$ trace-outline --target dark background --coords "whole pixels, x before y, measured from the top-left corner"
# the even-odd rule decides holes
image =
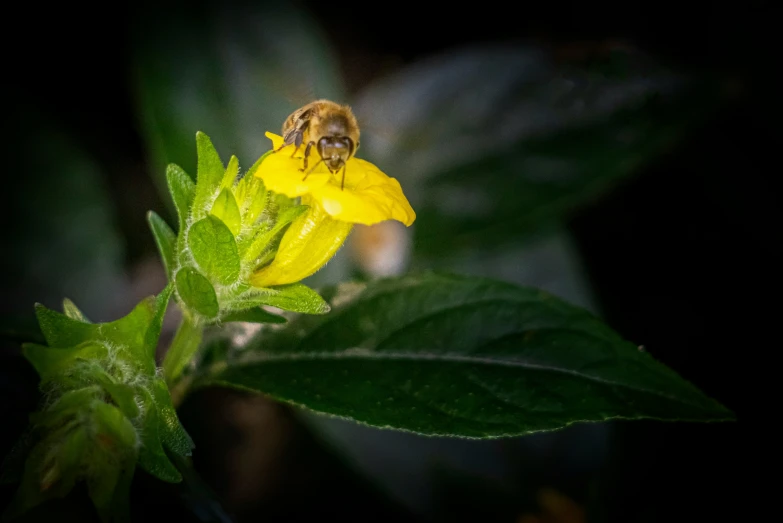
[[[445,520],[512,521],[522,513],[536,513],[533,491],[552,486],[588,508],[589,520],[614,522],[751,520],[751,513],[768,502],[747,496],[761,479],[744,469],[762,455],[756,439],[750,440],[752,400],[763,382],[751,376],[751,362],[761,362],[780,345],[772,331],[780,265],[780,194],[777,188],[780,102],[772,80],[780,61],[774,50],[774,17],[769,1],[719,6],[659,2],[519,3],[510,8],[499,4],[445,4],[438,8],[403,2],[321,2],[298,2],[315,16],[337,50],[349,94],[375,78],[437,52],[480,42],[528,42],[564,59],[585,63],[599,59],[611,42],[624,41],[673,68],[695,76],[716,75],[729,80],[733,95],[673,148],[641,167],[635,175],[568,217],[568,225],[592,289],[608,324],[737,413],[738,423],[702,424],[643,422],[612,423],[602,466],[580,475],[560,463],[557,452],[525,465],[536,471],[533,482],[518,490],[472,479],[469,487],[432,487]],[[114,4],[90,8],[66,4],[43,8],[32,3],[18,4],[5,18],[3,37],[5,119],[3,231],[24,229],[16,209],[39,203],[15,190],[22,180],[38,176],[30,167],[36,153],[28,144],[40,118],[63,130],[98,162],[116,210],[118,226],[125,240],[124,262],[130,269],[155,250],[143,212],[166,205],[152,182],[134,101],[132,74],[132,34],[145,24],[177,19],[177,24],[199,23],[201,2],[133,4]],[[282,407],[230,393],[206,391],[190,399],[182,410],[183,421],[199,443],[194,464],[220,499],[228,496],[227,448],[247,439],[273,441],[267,482],[259,482],[258,499],[227,504],[239,521],[323,519],[331,514],[344,521],[413,520],[412,512],[387,499],[373,483],[355,475],[350,466]],[[36,402],[34,372],[17,356],[15,343],[4,342],[2,366],[2,455],[10,449]],[[143,518],[156,520],[168,509],[193,518],[173,487],[162,487],[139,471],[132,505]],[[242,426],[228,414],[237,402],[261,413]],[[484,504],[498,495],[494,507],[516,502],[518,507],[495,518]],[[7,313],[29,314],[31,303],[4,304]],[[19,258],[10,239],[3,258]],[[494,492],[473,500],[463,490]]]

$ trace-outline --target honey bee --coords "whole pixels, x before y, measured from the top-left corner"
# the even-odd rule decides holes
[[[336,174],[342,169],[341,189],[344,189],[346,165],[348,160],[355,154],[359,146],[360,132],[356,118],[348,105],[338,104],[328,100],[322,99],[310,103],[293,112],[285,121],[282,128],[284,144],[274,152],[294,143],[295,149],[292,156],[305,144],[303,172],[307,169],[309,156],[314,145],[321,159],[305,174],[303,181],[319,163],[324,162],[332,174]]]

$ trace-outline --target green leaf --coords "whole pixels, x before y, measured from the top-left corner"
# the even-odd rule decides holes
[[[72,319],[86,323],[91,323],[77,306],[70,299],[66,298],[63,301],[63,311],[65,315]]]
[[[251,167],[240,180],[236,187],[235,194],[242,213],[244,226],[248,227],[252,226],[267,207],[271,200],[261,179],[255,176],[255,173],[265,158],[274,152],[271,149],[262,155]]]
[[[154,374],[154,353],[166,304],[170,295],[170,288],[168,285],[157,298],[151,296],[144,299],[127,315],[116,321],[99,325],[99,340],[106,342],[122,350],[124,354],[140,367],[145,368],[148,374]]]
[[[194,201],[192,207],[192,215],[197,219],[205,215],[212,203],[223,176],[225,169],[215,148],[209,137],[199,130],[196,135],[198,162],[196,187]]]
[[[286,318],[269,312],[259,307],[230,313],[223,317],[221,321],[226,322],[235,322],[268,323],[286,323]]]
[[[253,291],[241,297],[234,305],[251,308],[261,305],[267,305],[294,312],[309,314],[324,314],[330,311],[330,307],[319,294],[301,283],[295,283],[268,288],[258,291]]]
[[[157,246],[168,278],[171,279],[171,273],[176,266],[175,253],[177,236],[159,215],[150,210],[147,215],[148,222]]]
[[[38,411],[30,415],[30,419],[31,423],[50,429],[62,425],[63,419],[76,416],[92,405],[100,394],[101,390],[99,386],[95,385],[74,390],[70,390],[64,393],[45,411]]]
[[[40,327],[49,346],[53,348],[69,348],[85,342],[99,340],[141,348],[145,346],[145,337],[156,309],[155,298],[149,297],[143,300],[127,315],[115,321],[106,323],[92,324],[73,319],[61,313],[51,310],[40,304],[36,304],[35,308]]]
[[[99,329],[97,325],[86,323],[71,318],[63,314],[47,308],[41,304],[35,304],[35,312],[42,332],[49,346],[55,348],[59,348],[72,347],[96,337]]]
[[[267,207],[271,196],[267,192],[261,179],[247,173],[236,186],[236,198],[241,207],[241,211],[243,225],[247,227],[252,227]]]
[[[118,409],[129,419],[135,419],[139,414],[139,409],[135,399],[135,388],[127,384],[114,382],[108,375],[104,375],[104,379],[101,381],[101,385],[111,397],[112,401],[116,404]]]
[[[98,401],[93,404],[94,414],[94,420],[96,423],[98,432],[109,436],[114,444],[117,451],[122,452],[128,449],[134,449],[136,442],[136,433],[135,429],[125,414],[118,408],[108,403],[102,401]]]
[[[142,444],[139,450],[139,466],[149,473],[164,481],[175,483],[181,481],[181,476],[167,456],[163,448],[162,439],[166,432],[165,422],[160,415],[152,394],[144,388],[140,388],[144,397],[145,410],[145,417],[142,427],[141,439]]]
[[[732,413],[646,353],[617,335],[594,316],[541,291],[485,279],[431,274],[343,286],[330,298],[335,310],[325,317],[299,316],[282,328],[263,332],[241,352],[244,356],[204,382],[258,391],[287,402],[379,427],[396,428],[423,434],[481,438],[507,436],[556,429],[578,422],[607,420],[616,418],[704,421],[731,420]]]
[[[173,384],[180,375],[198,349],[203,336],[203,329],[186,317],[183,317],[164,359],[163,366],[166,383]]]
[[[93,324],[73,319],[66,315],[49,309],[40,304],[36,304],[36,315],[47,343],[48,347],[32,344],[25,345],[25,354],[35,367],[44,380],[63,369],[77,359],[93,359],[107,356],[107,348],[111,347],[115,352],[111,357],[121,357],[132,363],[144,372],[151,374],[155,372],[154,355],[160,333],[163,317],[173,289],[170,283],[158,296],[145,298],[127,315],[113,322]]]
[[[154,360],[159,339],[161,333],[163,320],[174,289],[174,285],[171,281],[154,300],[153,307],[153,314],[145,335],[145,343],[147,355]]]
[[[232,189],[239,173],[239,163],[238,158],[234,155],[232,155],[227,166],[223,177],[220,185],[221,189]]]
[[[70,348],[52,348],[32,343],[22,344],[23,353],[39,374],[42,383],[45,383],[71,367],[79,359],[84,360],[102,358],[108,356],[108,352],[105,346],[95,343],[86,343]]]
[[[233,235],[227,226],[218,218],[214,216],[208,216],[192,225],[188,233],[187,242],[194,258],[206,275],[213,280],[223,284],[230,284],[235,282],[239,276],[240,264],[236,242]]]
[[[208,279],[206,278],[195,269],[187,267],[177,272],[176,279],[176,286],[177,292],[184,303],[189,307],[195,310],[199,313],[210,318],[216,317],[219,311],[219,306],[214,289]]]
[[[164,447],[171,452],[179,456],[191,456],[191,450],[196,446],[181,424],[172,403],[171,396],[168,388],[165,382],[159,379],[154,379],[150,385],[151,393],[155,403],[158,412],[159,432]]]
[[[228,228],[233,235],[237,236],[241,230],[242,223],[239,208],[235,198],[230,189],[224,188],[215,201],[210,213],[222,221]]]
[[[191,208],[195,195],[195,185],[190,176],[176,164],[169,164],[166,170],[166,176],[170,194],[176,208],[179,220],[179,232],[184,231],[189,217]]]

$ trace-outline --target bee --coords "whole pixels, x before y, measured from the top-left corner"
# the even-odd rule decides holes
[[[293,112],[285,121],[282,128],[283,144],[276,152],[286,146],[293,144],[295,148],[292,156],[305,144],[303,172],[307,169],[309,156],[314,145],[321,159],[304,175],[303,182],[319,163],[324,162],[332,174],[337,174],[342,169],[341,189],[344,189],[346,165],[348,160],[353,157],[359,146],[360,132],[356,118],[348,105],[338,104],[328,100],[322,99],[310,103]]]

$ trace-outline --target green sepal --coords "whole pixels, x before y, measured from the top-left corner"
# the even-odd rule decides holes
[[[234,195],[229,188],[224,188],[218,196],[213,205],[210,213],[219,219],[228,227],[233,236],[237,236],[241,230],[242,222],[239,208]]]
[[[249,309],[237,311],[229,313],[222,318],[221,319],[222,322],[239,322],[262,323],[268,323],[281,324],[287,322],[286,318],[269,312],[259,307],[255,307]]]
[[[219,156],[210,139],[207,135],[199,131],[196,135],[198,161],[196,189],[192,207],[192,214],[195,219],[201,219],[206,215],[215,193],[219,186],[225,172],[225,168],[222,163]]]
[[[219,307],[215,291],[208,279],[201,274],[195,269],[190,267],[186,267],[178,271],[175,279],[177,292],[181,300],[189,307],[201,314],[209,318],[213,318],[217,317],[219,311]]]
[[[174,232],[162,218],[153,211],[147,212],[147,220],[159,251],[164,267],[166,273],[169,279],[171,278],[171,273],[176,265],[176,261],[175,257],[177,236]]]
[[[192,225],[189,231],[187,241],[193,257],[207,278],[225,285],[236,281],[240,271],[240,261],[234,236],[229,228],[216,216],[210,215]]]
[[[330,310],[330,306],[317,292],[300,283],[293,283],[284,285],[251,291],[240,298],[236,303],[244,308],[249,308],[262,305],[267,305],[294,312],[309,314],[327,314]]]
[[[152,394],[145,388],[140,388],[143,398],[144,418],[142,426],[138,465],[147,472],[164,481],[175,483],[181,481],[181,475],[167,457],[162,444],[162,439],[164,435],[164,423],[160,416]]]
[[[91,323],[78,307],[74,304],[75,303],[66,297],[63,301],[63,311],[65,315],[72,319],[86,323]]]
[[[77,320],[73,319],[66,315],[47,308],[39,303],[35,303],[35,311],[39,325],[48,345],[53,348],[73,347],[96,337],[99,329],[97,324],[90,324]]]
[[[238,158],[234,155],[232,155],[229,161],[227,166],[222,180],[220,185],[221,189],[231,189],[234,185],[239,172],[239,165]]]
[[[267,208],[270,198],[261,179],[256,177],[250,177],[246,175],[241,179],[236,188],[235,193],[236,199],[241,211],[243,227],[249,228],[254,226],[259,218]]]
[[[176,208],[179,220],[179,232],[184,231],[190,213],[190,209],[195,196],[195,184],[189,175],[181,168],[175,164],[171,164],[167,166],[166,175],[168,185],[171,196]]]
[[[153,312],[152,317],[146,332],[144,342],[147,355],[154,361],[156,351],[162,328],[163,320],[170,300],[174,290],[174,285],[171,281],[152,301]]]
[[[294,220],[305,212],[309,207],[305,205],[297,205],[283,210],[278,214],[277,219],[273,227],[267,231],[259,232],[242,256],[244,263],[251,263],[257,261],[259,257],[271,244],[274,239]]]
[[[159,433],[162,443],[169,451],[181,456],[191,456],[193,447],[195,448],[193,441],[180,422],[173,404],[169,390],[165,382],[160,379],[154,379],[149,387],[154,401],[158,411]]]

